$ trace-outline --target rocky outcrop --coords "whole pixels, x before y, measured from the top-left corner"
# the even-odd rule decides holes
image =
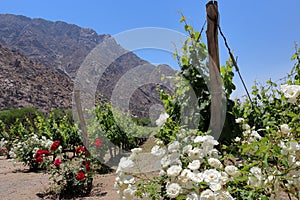
[[[51,69],[32,61],[16,52],[10,50],[1,46],[0,47],[0,110],[10,109],[24,107],[34,107],[44,112],[46,112],[52,109],[69,109],[71,104],[71,98],[73,85],[70,79]]]

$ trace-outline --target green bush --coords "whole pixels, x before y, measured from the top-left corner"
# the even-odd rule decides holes
[[[8,126],[13,124],[15,123],[17,119],[22,122],[26,121],[26,117],[34,118],[41,113],[34,108],[19,108],[21,109],[5,110],[0,111],[0,120],[5,124]]]

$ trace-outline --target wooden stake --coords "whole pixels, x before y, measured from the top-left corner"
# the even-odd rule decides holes
[[[207,33],[206,31],[209,57],[208,61],[209,65],[209,72],[210,76],[209,85],[209,89],[211,96],[211,112],[209,130],[211,130],[211,135],[217,140],[220,136],[223,128],[224,122],[224,115],[226,112],[226,105],[224,110],[222,91],[222,82],[220,74],[220,62],[219,58],[218,35],[218,23],[219,19],[218,8],[218,3],[215,1],[211,1],[206,4],[207,20]]]
[[[208,52],[210,57],[214,63],[217,67],[220,72],[219,48],[218,45],[218,24],[219,20],[218,7],[218,2],[214,1],[211,1],[206,4],[207,20],[207,30],[206,35],[207,33]]]
[[[87,131],[86,124],[84,118],[83,112],[82,111],[82,107],[80,97],[80,91],[78,90],[77,89],[74,93],[74,98],[79,119],[80,123],[80,126],[82,131],[83,141],[83,145],[84,145],[86,150],[85,153],[86,157],[90,157],[89,151],[88,150],[89,144]]]

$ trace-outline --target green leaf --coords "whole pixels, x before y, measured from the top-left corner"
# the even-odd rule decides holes
[[[180,196],[176,197],[176,200],[185,200],[186,198],[186,196],[184,195],[178,195]]]
[[[268,200],[270,198],[266,197],[268,196],[262,195],[260,197],[261,200]]]
[[[294,54],[291,58],[291,60],[295,60],[297,58],[297,54]]]
[[[185,16],[182,16],[180,20],[180,22],[182,22],[186,21],[186,20]]]
[[[185,25],[185,31],[189,31],[193,29],[192,28],[190,25]]]

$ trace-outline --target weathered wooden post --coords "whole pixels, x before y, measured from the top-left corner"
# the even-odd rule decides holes
[[[211,116],[209,130],[212,130],[211,134],[215,139],[219,139],[223,128],[225,118],[226,106],[224,111],[224,105],[222,101],[222,83],[220,73],[220,61],[219,57],[218,36],[218,25],[219,19],[218,6],[218,2],[214,1],[211,1],[206,4],[207,20],[207,33],[206,31],[208,48],[209,58],[208,62],[209,64],[209,71],[210,77],[209,84],[209,88],[211,96]]]
[[[219,19],[218,6],[218,2],[214,1],[211,1],[206,4],[207,20],[207,29],[206,36],[207,34],[208,52],[211,59],[214,63],[220,72],[220,61],[219,56],[218,37],[218,27]]]
[[[80,96],[80,91],[78,90],[77,89],[74,93],[74,98],[79,119],[80,127],[82,131],[83,145],[84,145],[86,149],[85,154],[86,157],[90,157],[90,154],[87,148],[89,147],[89,143],[87,129],[83,113],[82,108]]]

